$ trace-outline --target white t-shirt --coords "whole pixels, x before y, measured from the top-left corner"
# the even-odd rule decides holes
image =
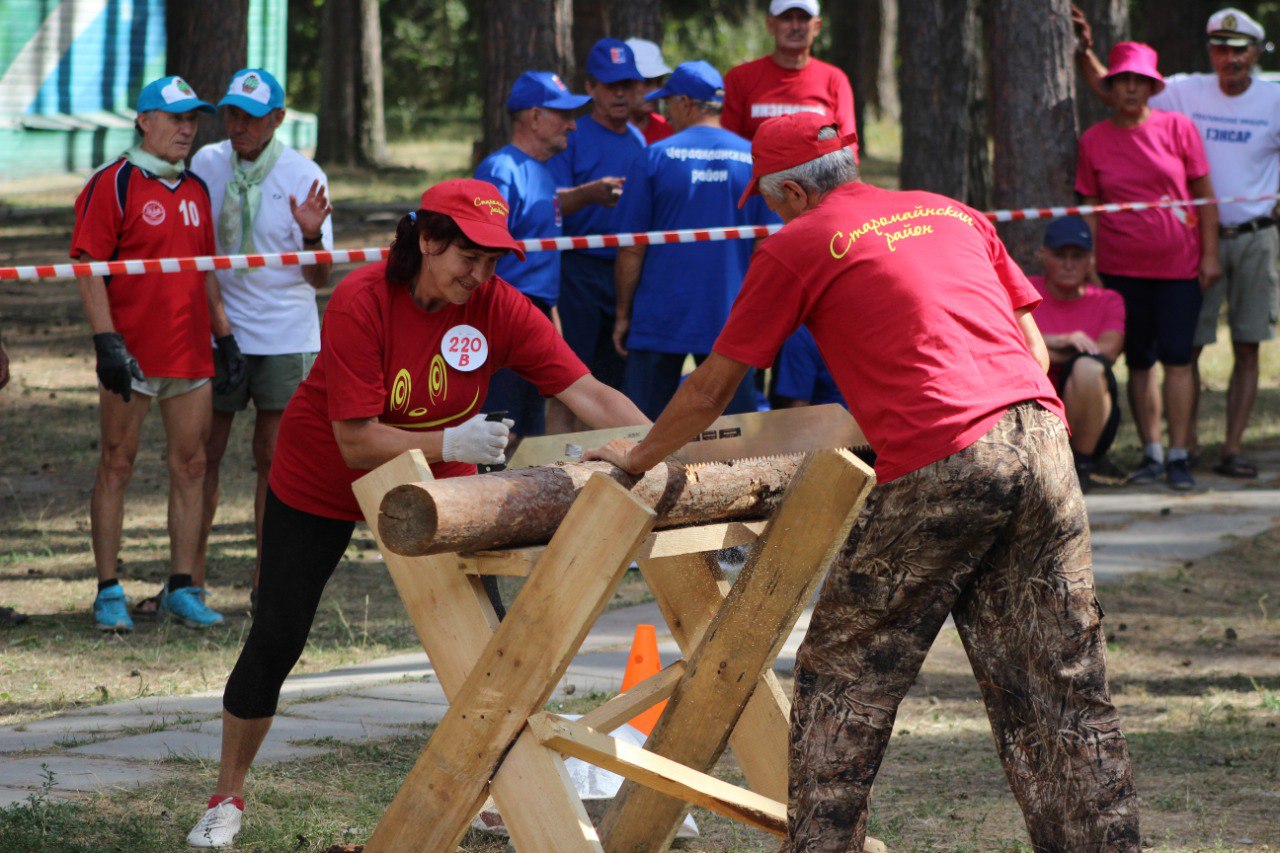
[[[1238,96],[1223,94],[1215,74],[1181,74],[1166,78],[1167,88],[1149,100],[1151,108],[1180,112],[1192,119],[1200,132],[1210,166],[1210,177],[1216,197],[1249,197],[1276,193],[1280,185],[1280,85],[1254,77],[1248,89]],[[1220,223],[1228,226],[1271,215],[1275,200],[1219,205]]]
[[[304,280],[299,265],[246,271],[216,270],[226,312],[241,351],[250,355],[272,355],[320,351],[319,321],[315,289]],[[290,210],[289,195],[302,204],[314,180],[327,187],[327,177],[315,163],[287,146],[262,184],[262,203],[255,221],[253,238],[256,253],[303,252],[302,233]],[[232,180],[231,144],[228,140],[203,146],[192,159],[191,170],[207,183],[216,227],[228,183]],[[322,248],[333,249],[331,216],[322,225]],[[237,254],[239,247],[226,247],[217,239],[218,254]]]

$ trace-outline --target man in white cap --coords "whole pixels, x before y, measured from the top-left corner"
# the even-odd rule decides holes
[[[632,108],[631,121],[644,135],[646,145],[651,145],[673,135],[676,131],[662,114],[658,112],[655,101],[649,100],[648,95],[662,88],[668,75],[672,74],[672,69],[665,64],[660,47],[652,41],[636,38],[626,39],[626,44],[632,49],[637,69],[643,77],[638,99]]]
[[[812,46],[821,29],[819,0],[771,0],[766,24],[776,46],[770,55],[733,67],[725,77],[726,97],[721,126],[751,140],[763,121],[772,117],[800,112],[814,112],[836,123],[842,134],[855,131],[854,97],[848,77],[839,68],[812,57]]]
[[[236,71],[220,104],[229,139],[202,147],[192,159],[192,170],[208,184],[219,255],[330,250],[333,246],[326,176],[320,167],[275,136],[285,116],[283,88],[272,74],[262,69],[248,68]],[[255,413],[253,453],[256,472],[255,529],[258,539],[277,429],[289,398],[308,372],[320,347],[316,291],[328,285],[330,264],[217,271],[227,313],[248,365],[246,381],[213,396],[213,424],[206,452],[203,525],[198,560],[204,564],[207,541],[220,497],[219,465],[226,449],[235,414],[253,402]]]
[[[1218,198],[1253,197],[1275,193],[1280,182],[1280,87],[1252,77],[1266,33],[1259,23],[1239,9],[1225,8],[1210,16],[1206,29],[1213,74],[1178,74],[1166,78],[1166,88],[1148,101],[1152,108],[1180,112],[1189,117],[1200,131],[1209,163],[1211,181]],[[1227,395],[1226,436],[1214,472],[1228,477],[1255,478],[1258,468],[1240,456],[1244,434],[1258,390],[1260,341],[1274,339],[1280,284],[1276,263],[1280,260],[1280,238],[1272,212],[1275,200],[1219,204],[1221,279],[1205,292],[1195,340],[1195,360],[1204,346],[1215,341],[1219,313],[1225,296],[1232,339],[1234,362]],[[1073,13],[1077,42],[1077,63],[1087,83],[1105,102],[1109,97],[1100,82],[1107,71],[1092,51],[1089,25],[1077,8]],[[1199,377],[1197,368],[1195,384],[1198,410]],[[1192,449],[1196,446],[1193,420]]]

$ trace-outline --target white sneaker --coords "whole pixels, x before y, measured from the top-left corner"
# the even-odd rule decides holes
[[[187,836],[188,846],[196,848],[220,848],[230,846],[241,829],[244,808],[236,803],[236,798],[228,797],[206,811],[204,815]]]

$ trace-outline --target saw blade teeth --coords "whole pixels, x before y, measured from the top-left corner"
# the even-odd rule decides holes
[[[688,470],[696,470],[711,466],[722,466],[746,463],[756,463],[779,459],[783,459],[801,455],[802,454],[776,454],[742,457],[725,460],[710,460],[687,463],[683,466]]]

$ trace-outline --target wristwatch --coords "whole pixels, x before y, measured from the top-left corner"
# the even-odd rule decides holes
[[[302,237],[303,246],[316,246],[321,244],[323,239],[323,233],[313,238],[308,237],[304,234]]]

